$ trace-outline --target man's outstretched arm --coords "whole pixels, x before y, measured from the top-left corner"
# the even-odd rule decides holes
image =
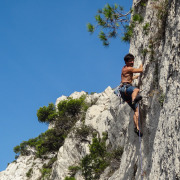
[[[143,71],[143,65],[142,64],[138,67],[140,68],[135,69],[137,68],[133,68],[132,72],[135,73],[142,73]]]
[[[143,67],[142,63],[139,67],[139,68],[128,67],[128,70],[126,71],[133,73],[142,73],[143,71]]]

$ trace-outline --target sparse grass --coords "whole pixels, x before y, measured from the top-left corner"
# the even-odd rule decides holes
[[[143,49],[142,48],[141,52],[144,58],[146,56],[148,52],[149,52],[147,48]]]
[[[165,97],[165,95],[162,90],[160,90],[159,95],[159,96],[158,100],[161,106],[162,108],[164,103]]]
[[[157,2],[153,5],[154,9],[155,9],[159,12],[157,12],[157,16],[158,20],[164,21],[164,19],[167,15],[168,11],[168,0],[164,0],[162,1],[154,1]]]
[[[154,9],[158,12],[156,13],[157,15],[157,27],[158,31],[156,35],[153,37],[156,37],[157,40],[161,40],[164,35],[165,31],[166,21],[168,14],[168,0],[162,0],[160,1],[155,1],[153,5]]]
[[[143,26],[143,33],[146,35],[148,35],[150,29],[150,25],[151,24],[147,23]]]

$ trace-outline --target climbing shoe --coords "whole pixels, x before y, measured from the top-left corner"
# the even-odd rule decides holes
[[[132,102],[132,104],[136,104],[138,102],[142,99],[142,96],[141,95],[137,95],[136,97]]]
[[[137,132],[137,128],[135,126],[134,131],[136,134]]]
[[[137,135],[140,137],[144,136],[143,135],[143,133],[141,133],[138,129],[137,131]]]
[[[137,128],[134,128],[134,131],[138,136],[142,137],[143,136],[143,132],[142,134]]]

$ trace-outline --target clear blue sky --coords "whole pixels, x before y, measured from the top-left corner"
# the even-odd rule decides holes
[[[0,171],[4,170],[10,162],[14,160],[15,153],[13,151],[13,147],[28,139],[36,137],[41,133],[47,130],[47,125],[39,123],[36,116],[37,111],[41,106],[46,106],[51,102],[55,103],[56,99],[63,95],[67,96],[75,91],[98,92],[103,92],[107,86],[115,87],[119,84],[121,69],[124,63],[123,60],[124,55],[128,53],[129,49],[129,44],[124,43],[119,39],[113,40],[109,48],[103,47],[96,34],[91,35],[87,32],[86,25],[89,22],[94,23],[94,16],[99,8],[103,8],[106,3],[112,4],[117,3],[121,4],[125,9],[125,11],[129,11],[133,1],[122,0],[118,1],[112,0],[98,0],[94,1],[90,0],[32,0],[0,0],[0,7],[0,79],[1,87],[0,100],[1,117],[0,135],[1,139],[0,154]]]

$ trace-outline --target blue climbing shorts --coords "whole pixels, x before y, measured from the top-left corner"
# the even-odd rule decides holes
[[[130,84],[125,84],[127,85],[123,85],[120,87],[120,91],[122,99],[127,102],[130,107],[135,111],[138,105],[138,103],[134,104],[132,104],[132,94],[135,88],[136,90],[136,87],[135,87]]]

